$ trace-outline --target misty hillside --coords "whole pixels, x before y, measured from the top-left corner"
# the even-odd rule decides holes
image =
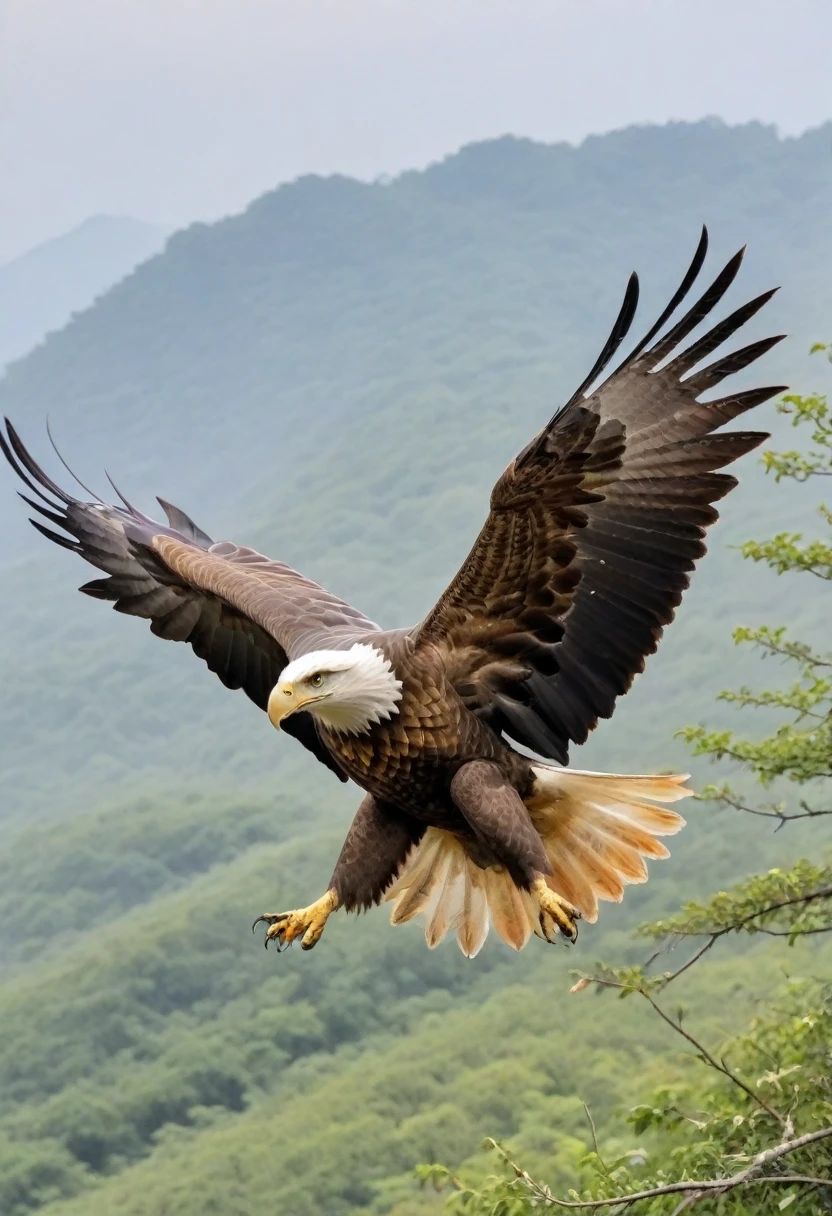
[[[90,218],[66,234],[45,242],[0,266],[0,315],[4,319],[0,336],[0,368],[32,350],[48,333],[62,328],[74,314],[89,307],[95,299],[132,270],[163,247],[166,234],[163,228],[126,217],[101,215]]]
[[[591,1145],[584,1101],[611,1160],[635,1147],[622,1113],[654,1086],[684,1086],[692,1067],[634,1003],[567,995],[571,967],[642,959],[631,926],[753,869],[789,862],[810,838],[802,823],[782,835],[694,803],[670,859],[582,931],[575,951],[532,945],[519,956],[492,939],[471,962],[451,942],[430,953],[417,925],[391,929],[383,908],[360,918],[337,915],[314,953],[267,954],[248,928],[260,910],[309,901],[327,879],[359,791],[341,787],[239,694],[231,695],[191,654],[74,592],[91,571],[30,530],[11,473],[0,472],[0,671],[0,1214],[23,1216],[439,1216],[444,1198],[413,1181],[416,1163],[439,1159],[465,1176],[490,1170],[479,1147],[485,1134],[503,1138],[531,1169],[565,1191]],[[746,241],[748,260],[720,315],[779,281],[783,289],[739,341],[787,330],[792,336],[749,373],[752,382],[822,388],[806,349],[827,333],[832,297],[832,126],[790,141],[757,124],[734,129],[710,122],[623,131],[570,148],[507,138],[466,148],[442,163],[384,184],[308,177],[257,199],[240,217],[188,228],[5,375],[0,404],[50,470],[66,479],[45,439],[46,415],[70,464],[103,495],[105,466],[136,505],[150,509],[155,491],[185,508],[216,539],[230,536],[290,561],[390,626],[418,619],[430,606],[471,544],[500,471],[582,379],[606,338],[633,266],[642,274],[639,338],[675,290],[706,220],[713,238],[704,282]],[[824,622],[821,604],[762,571],[741,566],[728,544],[781,527],[811,528],[811,495],[764,480],[752,455],[682,612],[645,676],[579,757],[600,766],[642,770],[687,763],[673,730],[701,716],[715,722],[714,693],[743,675],[728,634],[737,621],[785,619],[810,631]],[[751,998],[777,990],[790,964],[774,944],[710,962],[678,991],[703,1034],[728,1035],[752,1016]],[[829,950],[812,955],[813,976],[830,974]],[[773,407],[763,407],[759,425],[778,426]]]
[[[233,536],[300,567],[389,626],[420,619],[451,576],[483,520],[490,488],[507,462],[579,382],[606,337],[632,267],[640,268],[644,292],[635,330],[643,332],[679,281],[706,218],[712,231],[711,276],[739,244],[749,243],[746,264],[722,310],[777,282],[783,289],[742,337],[787,331],[792,337],[747,374],[758,382],[800,384],[814,372],[804,354],[832,309],[830,127],[790,141],[757,124],[734,129],[709,123],[625,130],[572,148],[510,139],[475,145],[422,173],[408,173],[387,185],[308,177],[263,196],[238,217],[185,230],[0,382],[0,405],[48,464],[43,424],[48,414],[68,461],[101,493],[105,466],[129,497],[148,510],[156,492],[181,505],[216,539]],[[0,657],[6,677],[0,702],[0,759],[8,774],[5,814],[53,815],[124,781],[218,774],[247,783],[271,775],[287,750],[242,694],[231,696],[182,648],[157,643],[144,628],[74,594],[87,569],[47,546],[29,529],[9,478],[0,502],[6,599]],[[666,756],[670,730],[706,708],[716,687],[730,623],[757,611],[761,587],[750,570],[735,584],[725,543],[789,516],[784,494],[774,502],[751,457],[679,623],[624,708],[589,748],[594,763],[610,765],[638,738],[643,764]],[[317,783],[323,779],[306,758],[291,757]],[[768,405],[757,423],[773,423]],[[689,661],[694,649],[712,661]]]

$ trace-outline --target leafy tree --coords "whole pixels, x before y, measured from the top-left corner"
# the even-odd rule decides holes
[[[657,943],[656,953],[642,966],[600,968],[577,979],[572,991],[615,989],[621,997],[637,996],[683,1041],[707,1070],[665,1088],[631,1112],[632,1134],[648,1144],[611,1157],[601,1150],[588,1112],[594,1147],[581,1162],[581,1186],[563,1195],[533,1177],[496,1141],[489,1142],[505,1168],[503,1174],[472,1186],[441,1167],[424,1167],[421,1179],[451,1191],[449,1206],[472,1216],[522,1216],[543,1210],[663,1213],[773,1214],[791,1208],[797,1213],[832,1211],[832,985],[818,978],[794,980],[742,1035],[722,1047],[709,1047],[689,1028],[682,1010],[669,1010],[665,990],[729,935],[782,937],[793,947],[800,939],[832,934],[832,862],[819,841],[816,858],[755,875],[701,903],[689,902],[670,918],[642,926],[640,935]],[[786,627],[737,628],[734,639],[790,666],[795,678],[784,687],[756,692],[746,687],[720,694],[723,701],[777,713],[777,723],[760,738],[691,726],[682,733],[696,756],[733,761],[741,782],[707,786],[699,796],[736,813],[775,821],[777,830],[798,819],[832,823],[832,656],[793,636]],[[798,427],[811,427],[810,451],[766,452],[765,466],[775,479],[802,482],[832,475],[832,415],[824,395],[786,396],[778,408]],[[783,575],[796,572],[832,582],[831,536],[807,541],[801,534],[781,533],[766,541],[748,541],[742,555]],[[683,949],[683,960],[674,970],[656,970],[669,948]],[[832,528],[832,509],[819,508],[825,528]],[[754,786],[766,793],[762,802],[746,792]],[[832,347],[814,346],[832,361]],[[813,955],[804,960],[810,973]],[[770,800],[773,788],[783,796]]]

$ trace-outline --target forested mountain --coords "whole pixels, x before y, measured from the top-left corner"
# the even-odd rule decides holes
[[[414,1189],[411,1167],[440,1153],[451,1166],[470,1159],[484,1133],[520,1136],[529,1163],[566,1181],[587,1135],[581,1099],[590,1099],[600,1125],[633,1096],[633,1051],[643,1071],[676,1070],[642,1034],[640,1017],[601,1000],[589,1022],[576,1022],[564,995],[577,952],[534,950],[518,957],[492,943],[470,964],[451,945],[429,954],[417,929],[389,929],[385,912],[336,921],[315,953],[267,957],[247,933],[256,912],[318,893],[357,798],[274,731],[242,694],[229,694],[186,649],[153,639],[142,623],[116,616],[73,590],[92,574],[29,530],[10,476],[0,474],[2,537],[0,892],[0,1213],[165,1215],[412,1216],[441,1202]],[[230,536],[298,566],[390,627],[420,618],[447,582],[483,520],[491,486],[507,462],[582,379],[608,334],[631,268],[642,274],[639,337],[677,286],[706,220],[712,234],[711,275],[746,241],[747,262],[723,312],[778,282],[783,290],[748,328],[748,339],[787,330],[791,337],[751,371],[752,381],[809,386],[806,351],[832,311],[832,126],[786,141],[769,128],[706,123],[626,130],[569,148],[507,138],[470,147],[425,171],[368,185],[342,178],[305,178],[256,200],[240,217],[187,229],[9,372],[0,384],[0,407],[56,473],[42,423],[47,414],[70,466],[104,494],[104,466],[136,505],[150,510],[153,492],[177,503],[217,540]],[[686,763],[673,731],[704,714],[734,665],[731,625],[787,617],[808,632],[820,625],[821,606],[737,562],[728,545],[750,534],[806,524],[807,499],[773,492],[750,456],[678,621],[630,696],[576,760],[587,765],[634,770]],[[694,807],[672,859],[581,935],[577,953],[629,955],[626,927],[673,899],[799,851],[800,833],[776,841]],[[744,1020],[743,967],[775,968],[759,953],[708,973],[712,989],[692,996],[706,1015],[712,994],[735,995],[729,1019]],[[777,426],[773,409],[762,407],[759,425]]]
[[[89,307],[95,298],[163,246],[165,229],[126,217],[101,215],[92,217],[68,233],[45,242],[0,266],[0,317],[4,318],[0,337],[0,370],[9,362],[26,354],[50,332],[62,328],[74,313]]]
[[[806,374],[804,352],[830,308],[830,128],[785,142],[764,126],[733,129],[705,124],[625,131],[572,148],[508,139],[472,147],[423,173],[409,173],[387,185],[308,177],[258,199],[242,216],[175,234],[165,249],[10,372],[0,386],[0,404],[39,452],[47,413],[71,466],[100,487],[105,466],[129,497],[149,510],[155,492],[180,504],[214,537],[234,536],[297,565],[386,624],[408,623],[426,611],[464,554],[485,514],[488,491],[503,467],[580,380],[607,334],[631,268],[640,267],[645,291],[637,327],[647,326],[682,275],[704,219],[713,231],[712,269],[744,241],[751,251],[726,309],[775,283],[784,289],[748,329],[749,336],[785,330],[793,336],[749,374],[784,383]],[[271,775],[284,751],[256,710],[226,692],[180,648],[159,644],[139,624],[119,619],[72,593],[85,574],[68,557],[45,550],[10,492],[1,500],[7,605],[0,656],[6,676],[1,712],[0,757],[12,779],[7,812],[68,808],[120,781],[213,773],[238,781]],[[737,615],[753,610],[761,588],[746,576],[739,589],[726,582],[725,545],[752,512],[776,523],[782,514],[750,467],[687,606],[660,659],[590,755],[605,765],[629,747],[636,725],[662,728],[656,752],[646,740],[645,763],[665,754],[668,729],[707,702],[706,668],[688,656],[726,636],[712,625],[724,605]],[[48,698],[58,668],[72,674]]]

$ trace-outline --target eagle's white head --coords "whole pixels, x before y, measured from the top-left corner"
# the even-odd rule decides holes
[[[379,650],[368,644],[354,644],[349,650],[319,650],[305,654],[287,665],[270,695],[268,703],[268,717],[277,729],[284,718],[301,710],[309,711],[327,728],[346,734],[359,734],[368,730],[370,726],[398,712],[402,683],[394,674],[390,661]]]

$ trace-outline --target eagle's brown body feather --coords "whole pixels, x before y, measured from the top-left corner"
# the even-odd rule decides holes
[[[366,733],[354,736],[321,729],[322,738],[346,774],[380,801],[393,805],[428,825],[461,831],[464,821],[450,794],[450,783],[461,765],[476,758],[494,762],[506,779],[525,795],[530,793],[533,781],[530,762],[502,743],[495,733],[468,710],[447,678],[441,655],[433,645],[416,648],[410,636],[396,637],[391,644],[380,643],[380,647],[402,678],[402,697],[395,716],[371,726]]]
[[[124,612],[146,618],[160,637],[187,642],[229,688],[241,688],[264,710],[286,664],[316,650],[344,651],[361,642],[383,653],[403,687],[394,713],[357,734],[334,730],[305,710],[287,718],[284,727],[343,779],[350,777],[367,793],[342,851],[331,887],[346,907],[367,906],[392,888],[399,900],[393,919],[407,919],[432,899],[431,941],[456,923],[466,952],[477,950],[489,914],[505,939],[522,945],[534,925],[528,891],[536,883],[542,916],[560,914],[538,885],[539,874],[592,919],[600,898],[620,898],[624,883],[645,878],[643,857],[664,855],[655,837],[678,827],[679,818],[652,805],[682,796],[676,779],[600,777],[542,766],[516,751],[513,742],[565,765],[570,743],[581,743],[632,683],[672,619],[717,512],[713,505],[737,483],[719,470],[766,438],[759,432],[717,432],[718,428],[781,390],[768,386],[701,403],[700,395],[754,360],[780,339],[758,341],[694,371],[771,297],[768,291],[728,316],[685,350],[679,347],[720,300],[738,272],[742,254],[736,255],[682,317],[661,333],[699,274],[708,243],[704,233],[692,263],[668,307],[616,371],[592,390],[630,328],[638,292],[634,275],[610,338],[584,384],[510,465],[495,485],[488,517],[463,566],[423,622],[411,630],[384,631],[349,605],[284,564],[232,543],[216,544],[181,511],[163,502],[169,526],[161,526],[131,506],[81,501],[66,493],[36,465],[9,423],[0,447],[36,499],[25,500],[64,533],[35,523],[49,538],[83,556],[105,574],[81,589]]]

